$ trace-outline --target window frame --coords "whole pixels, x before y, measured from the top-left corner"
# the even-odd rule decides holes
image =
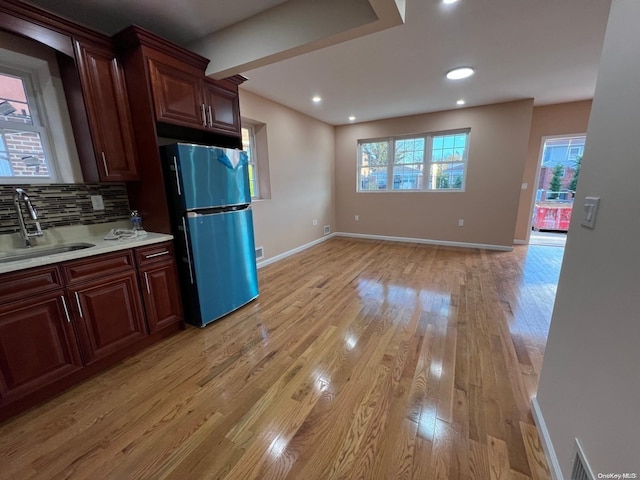
[[[4,139],[4,130],[11,130],[38,133],[49,176],[14,175],[8,176],[0,175],[0,183],[7,184],[19,184],[56,183],[59,177],[56,157],[52,148],[50,134],[46,120],[46,111],[39,86],[36,71],[17,69],[4,63],[0,63],[0,75],[18,78],[22,81],[26,97],[26,101],[33,124],[18,122],[0,122],[0,133],[3,137],[3,142],[6,148],[7,143]]]
[[[449,130],[407,135],[362,139],[357,141],[356,184],[356,193],[404,192],[408,193],[423,192],[465,192],[468,172],[468,162],[471,128],[462,128]],[[363,164],[363,155],[362,145],[366,144],[387,142],[386,180],[384,189],[362,189],[362,170],[368,166]],[[433,161],[433,138],[460,134],[466,134],[465,146],[462,159],[449,161]],[[462,183],[460,188],[430,188],[430,179],[432,166],[461,164],[462,162]],[[422,163],[395,163],[396,142],[411,139],[424,139],[424,150]],[[422,187],[413,189],[393,188],[395,179],[394,172],[394,167],[406,165],[412,167],[422,165]]]
[[[254,125],[242,122],[241,126],[241,130],[247,130],[249,139],[248,145],[250,153],[248,157],[249,158],[248,165],[252,168],[248,169],[250,176],[249,181],[253,183],[254,193],[251,197],[252,200],[256,200],[260,198],[259,173],[258,167]],[[243,140],[243,151],[245,148],[245,144]]]

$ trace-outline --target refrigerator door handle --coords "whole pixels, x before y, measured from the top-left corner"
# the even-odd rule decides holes
[[[186,226],[186,222],[184,217],[182,217],[183,232],[184,234],[185,240],[185,244],[187,256],[187,260],[189,269],[190,278],[190,282],[193,286],[194,280],[191,262],[191,257],[189,243]]]
[[[175,175],[177,190],[178,195],[181,196],[180,180],[179,175],[179,171],[178,169],[176,156],[173,156],[173,164]]]

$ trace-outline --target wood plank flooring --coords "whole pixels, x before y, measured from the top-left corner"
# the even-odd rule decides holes
[[[0,479],[24,480],[31,479],[367,479],[550,479],[528,403],[536,390],[563,251],[558,247],[517,246],[513,253],[335,238],[260,270],[260,299],[204,329],[190,328],[0,426]]]

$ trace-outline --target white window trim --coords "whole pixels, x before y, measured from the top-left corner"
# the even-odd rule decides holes
[[[468,172],[468,158],[470,142],[470,128],[462,128],[453,130],[441,131],[410,135],[362,139],[358,140],[357,148],[356,177],[356,192],[365,194],[374,193],[438,193],[449,192],[461,193],[466,191],[466,187]],[[394,189],[389,187],[393,185],[393,178],[394,158],[388,158],[387,167],[387,179],[386,183],[387,187],[383,190],[361,190],[362,154],[361,145],[367,143],[384,142],[388,142],[388,146],[389,156],[392,157],[395,152],[395,144],[396,140],[412,139],[415,138],[425,138],[425,144],[424,161],[420,164],[401,164],[404,165],[423,165],[423,177],[428,180],[423,181],[423,189]],[[463,133],[467,134],[467,139],[463,157],[460,161],[449,161],[433,162],[431,157],[432,153],[432,145],[433,137],[458,134]],[[463,175],[461,188],[428,188],[429,183],[428,178],[430,174],[432,165],[454,164],[463,163]]]
[[[254,125],[247,123],[242,123],[241,128],[249,131],[249,146],[251,154],[249,161],[249,163],[252,167],[253,174],[254,194],[251,198],[254,200],[260,199],[259,171],[258,167],[257,156],[258,154],[256,148],[255,133],[255,129]]]
[[[13,130],[34,132],[39,134],[45,157],[47,162],[48,176],[0,176],[0,182],[6,184],[43,183],[55,183],[59,177],[57,169],[57,161],[51,147],[51,142],[48,129],[45,121],[46,117],[46,112],[41,96],[36,72],[15,69],[4,64],[0,64],[0,73],[9,76],[19,78],[23,81],[32,122],[32,124],[7,122],[3,122],[2,125],[5,129]]]

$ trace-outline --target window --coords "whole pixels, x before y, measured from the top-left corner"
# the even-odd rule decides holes
[[[35,95],[34,81],[30,74],[0,66],[0,181],[9,182],[13,179],[32,180],[45,179],[51,182],[55,177],[51,161],[47,131],[42,121],[42,110]]]
[[[243,150],[247,153],[248,157],[249,180],[251,197],[253,199],[259,198],[258,170],[257,167],[257,157],[255,147],[255,136],[254,127],[251,125],[242,125],[242,138]]]
[[[434,134],[359,141],[358,164],[358,191],[388,191],[395,190],[424,191],[444,190],[463,191],[465,186],[468,151],[469,130],[464,130]]]

